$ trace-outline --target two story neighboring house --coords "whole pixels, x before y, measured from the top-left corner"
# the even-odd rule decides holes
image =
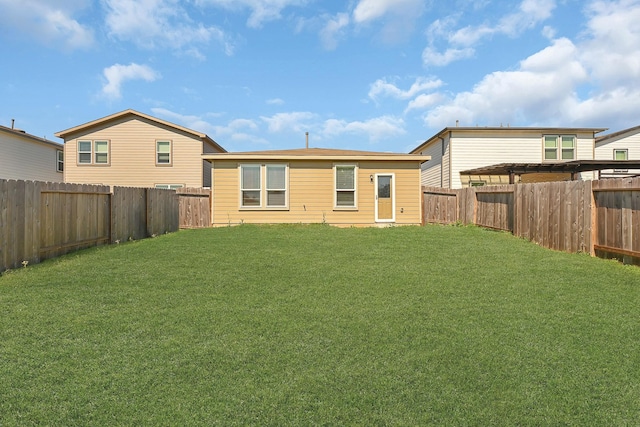
[[[0,179],[30,180],[37,181],[62,182],[64,165],[63,154],[63,145],[49,140],[32,135],[18,129],[0,126],[0,172]]]
[[[139,187],[171,188],[188,187],[211,187],[211,164],[202,158],[203,154],[226,152],[226,150],[205,134],[130,109],[56,133],[57,137],[64,139],[65,146],[64,153],[65,167],[64,182]]]
[[[570,172],[545,170],[544,166],[563,162],[579,160],[593,160],[595,135],[606,129],[596,128],[540,128],[518,127],[447,127],[414,149],[411,153],[431,156],[431,160],[421,165],[421,185],[455,189],[464,187],[497,184],[507,184],[511,181],[518,182],[539,182],[571,179]],[[514,176],[488,166],[511,163],[531,166],[527,173]],[[597,176],[597,172],[584,171],[579,173],[579,179],[592,179]],[[543,165],[537,169],[541,172],[536,172],[535,165]]]
[[[632,160],[640,160],[640,125],[613,133],[597,137],[595,141],[595,160],[603,160],[621,162]],[[624,166],[620,167],[601,171],[601,178],[614,177],[636,176],[640,174],[640,169],[630,169]]]

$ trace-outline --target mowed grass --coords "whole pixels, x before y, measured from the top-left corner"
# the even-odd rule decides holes
[[[87,250],[1,275],[0,280],[0,425],[364,425],[598,425],[637,425],[640,419],[640,269],[586,256],[553,252],[506,234],[470,227],[413,227],[342,229],[323,226],[247,226],[184,231],[147,240]]]

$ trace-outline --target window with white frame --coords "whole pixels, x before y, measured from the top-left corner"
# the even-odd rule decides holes
[[[94,144],[95,156],[95,160],[94,160],[96,164],[109,164],[108,147],[108,141],[95,141]]]
[[[171,165],[171,141],[156,141],[156,164],[161,165]]]
[[[109,141],[105,140],[79,140],[77,145],[78,157],[78,164],[109,164]]]
[[[240,167],[241,207],[257,209],[261,208],[270,209],[280,209],[287,208],[288,204],[288,165],[284,164],[241,164]]]
[[[64,170],[64,152],[61,150],[57,150],[56,153],[56,168],[57,172],[63,172]]]
[[[544,160],[575,160],[576,156],[576,137],[572,135],[544,135]]]
[[[182,184],[157,184],[156,183],[155,188],[160,189],[167,189],[174,190],[179,188],[183,188],[185,186]]]
[[[626,149],[614,149],[614,160],[628,160],[628,150]]]
[[[356,208],[357,206],[356,202],[357,174],[357,165],[334,165],[335,185],[335,195],[334,206],[337,208]]]
[[[83,164],[91,164],[92,160],[92,141],[86,141],[82,140],[78,142],[78,163]]]
[[[286,165],[267,164],[265,165],[266,173],[266,203],[267,207],[286,207],[286,183]]]
[[[241,206],[244,207],[248,207],[257,208],[261,207],[261,189],[262,185],[261,172],[261,165],[257,164],[244,164],[240,166]]]

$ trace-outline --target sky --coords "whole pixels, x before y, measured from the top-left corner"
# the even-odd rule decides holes
[[[392,152],[408,152],[447,126],[519,126],[608,128],[610,133],[640,124],[640,0],[188,0],[0,0],[0,125],[17,127],[31,134],[60,142],[53,134],[130,108],[208,135],[229,151],[304,148],[308,131],[310,147]]]

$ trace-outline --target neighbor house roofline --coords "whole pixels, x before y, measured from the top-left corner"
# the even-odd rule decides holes
[[[151,116],[131,109],[129,109],[98,119],[55,133],[55,136],[66,140],[66,137],[74,134],[121,118],[129,115],[133,116],[137,116],[156,123],[188,134],[201,139],[204,142],[208,142],[221,151],[225,152],[227,151],[206,134]]]
[[[425,147],[449,132],[455,131],[472,132],[504,132],[508,131],[531,132],[554,133],[566,133],[589,132],[593,132],[594,135],[607,130],[607,128],[576,128],[554,127],[506,127],[502,126],[498,127],[446,127],[410,151],[410,153],[417,153],[424,149]]]
[[[626,129],[605,135],[600,136],[596,138],[596,144],[611,139],[615,138],[629,132],[640,131],[640,126],[637,126],[629,128]]]
[[[28,139],[35,142],[53,146],[61,150],[63,149],[63,144],[43,138],[27,133],[22,130],[3,126],[0,125],[0,131],[19,137]]]
[[[378,152],[351,150],[328,149],[320,148],[300,148],[302,149],[279,150],[271,150],[247,152],[238,152],[211,154],[204,154],[203,158],[208,161],[223,160],[239,160],[243,161],[262,160],[308,160],[363,161],[367,160],[386,161],[414,161],[423,162],[429,160],[430,156],[419,155],[415,154],[395,153]]]

